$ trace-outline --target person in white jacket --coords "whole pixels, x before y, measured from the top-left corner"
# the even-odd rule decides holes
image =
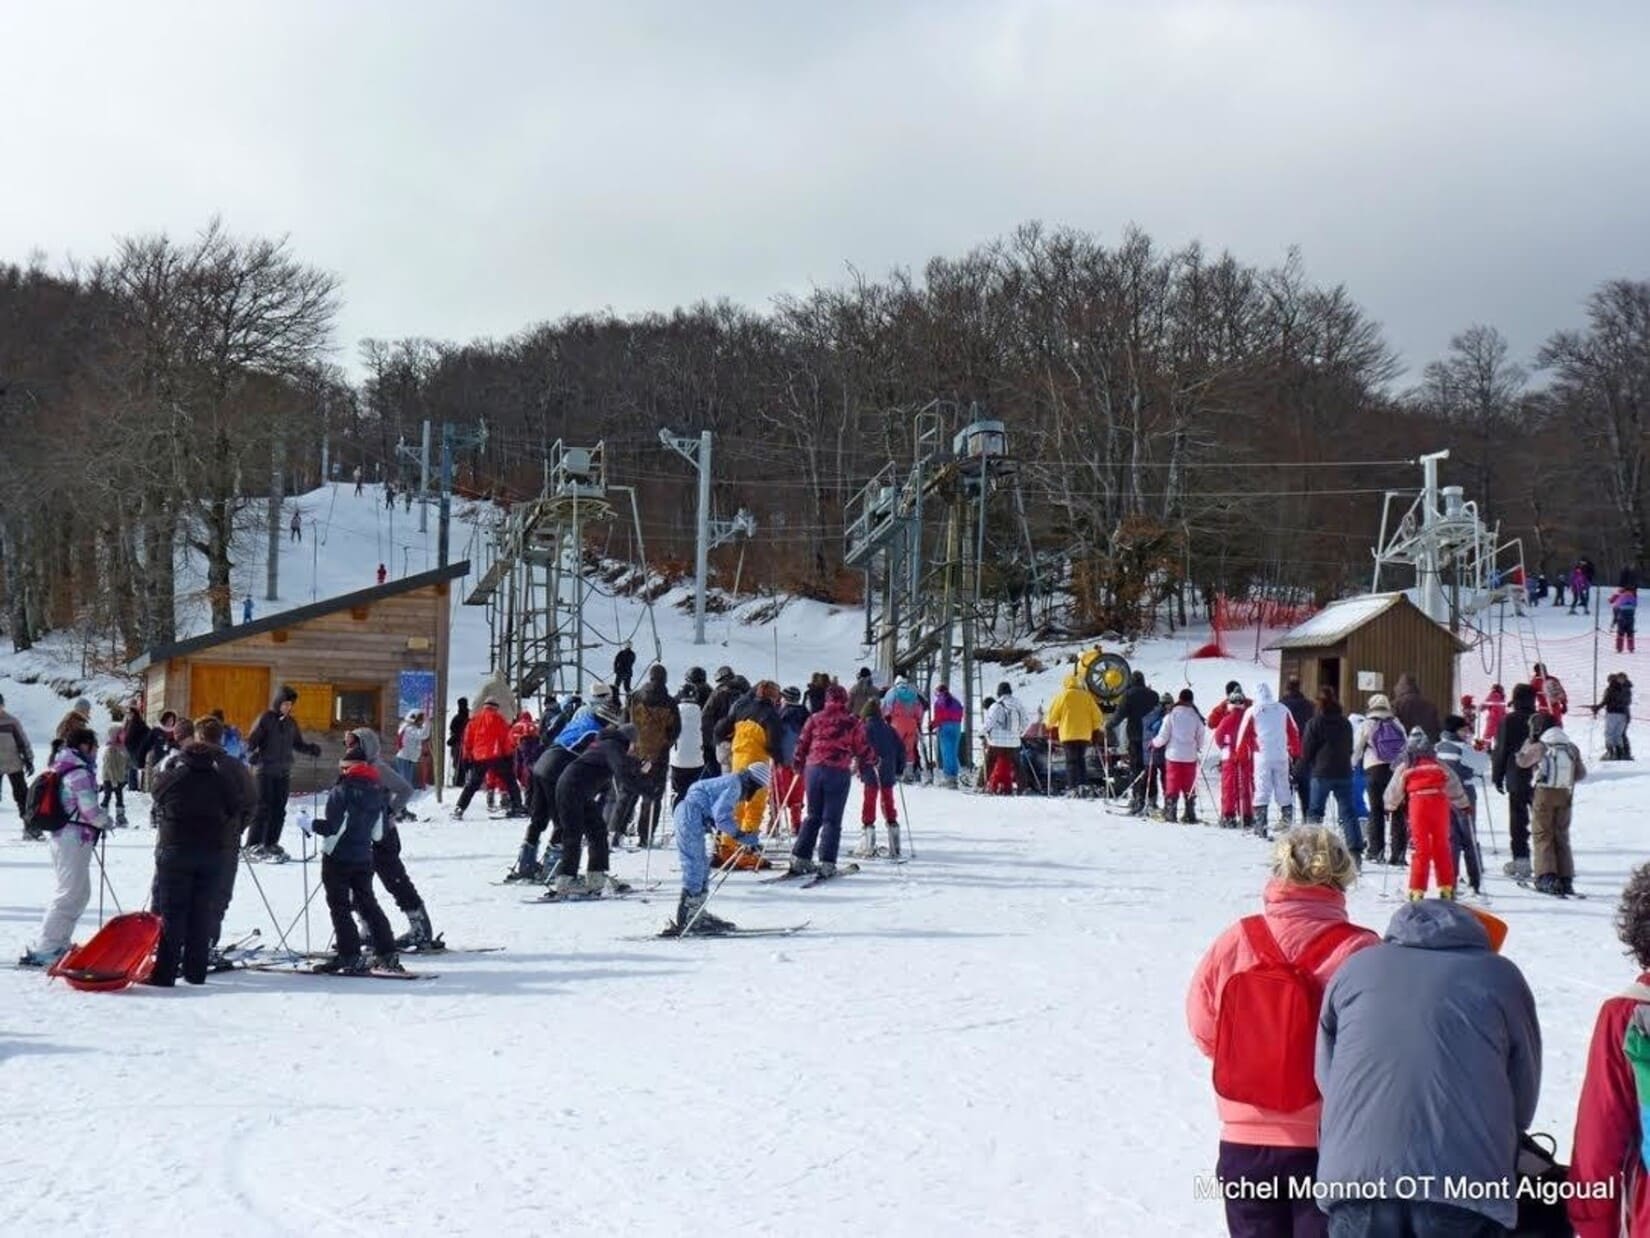
[[[395,763],[396,772],[412,787],[417,787],[417,769],[422,756],[423,745],[428,739],[431,732],[421,711],[414,711],[408,717],[399,731]]]
[[[1179,818],[1183,823],[1196,824],[1195,793],[1199,755],[1205,741],[1206,729],[1202,716],[1194,705],[1194,694],[1189,687],[1179,692],[1177,704],[1165,717],[1152,746],[1163,750],[1165,758],[1163,820],[1170,822],[1176,821],[1177,803],[1181,796],[1185,797],[1184,815]]]
[[[1013,795],[1017,789],[1019,754],[1022,737],[1029,724],[1025,708],[1012,694],[1012,685],[1005,681],[998,685],[997,696],[987,709],[984,720],[984,736],[987,747],[987,793]]]
[[[1254,829],[1262,837],[1268,837],[1269,805],[1275,800],[1280,810],[1280,823],[1286,831],[1294,822],[1290,775],[1291,761],[1300,753],[1300,734],[1290,710],[1275,700],[1269,684],[1257,684],[1255,703],[1246,711],[1239,727],[1234,746],[1234,759],[1252,760],[1254,765]]]

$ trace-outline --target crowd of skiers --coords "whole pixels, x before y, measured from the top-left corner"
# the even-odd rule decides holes
[[[219,709],[192,720],[167,711],[153,728],[146,725],[137,702],[119,709],[102,746],[90,725],[91,703],[79,699],[56,727],[48,769],[18,804],[28,836],[50,841],[56,887],[37,937],[19,961],[26,967],[50,967],[67,952],[75,926],[91,898],[91,866],[104,832],[124,825],[124,808],[109,816],[138,767],[146,771],[156,838],[155,867],[149,902],[164,924],[151,984],[170,987],[180,972],[189,984],[205,983],[241,862],[285,860],[280,840],[286,817],[295,754],[319,755],[319,746],[305,741],[293,715],[298,693],[283,685],[244,741]],[[426,948],[435,940],[427,909],[400,859],[399,822],[406,818],[414,788],[380,753],[380,738],[370,727],[348,733],[344,755],[322,814],[299,823],[320,838],[321,879],[334,928],[335,952],[318,970],[361,971],[368,967],[357,922],[366,925],[378,969],[399,970],[398,950]],[[25,733],[0,703],[0,756],[15,751],[26,775],[32,771],[33,755]],[[408,918],[409,931],[396,938],[372,891],[376,876]]]
[[[1576,1114],[1572,1162],[1566,1171],[1529,1132],[1540,1093],[1543,1043],[1534,999],[1517,966],[1501,952],[1508,926],[1485,911],[1444,899],[1413,900],[1397,910],[1382,935],[1349,921],[1345,893],[1357,876],[1355,857],[1339,833],[1321,826],[1303,826],[1279,838],[1259,911],[1228,927],[1206,951],[1191,980],[1185,1010],[1193,1041],[1210,1060],[1221,1127],[1215,1178],[1233,1238],[1360,1238],[1575,1234],[1588,1238],[1650,1234],[1647,1117],[1650,1113],[1650,864],[1635,871],[1623,895],[1615,925],[1642,974],[1621,995],[1605,999],[1598,1013]]]

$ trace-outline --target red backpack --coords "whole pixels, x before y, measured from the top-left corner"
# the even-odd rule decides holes
[[[1322,991],[1314,972],[1347,939],[1361,930],[1347,921],[1322,930],[1292,962],[1283,953],[1261,914],[1241,920],[1243,934],[1259,962],[1229,977],[1219,995],[1213,1074],[1214,1090],[1222,1098],[1277,1112],[1293,1113],[1321,1099],[1314,1077],[1315,1050]]]

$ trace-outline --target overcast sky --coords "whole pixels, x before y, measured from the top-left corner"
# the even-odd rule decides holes
[[[1417,373],[1467,323],[1494,322],[1526,357],[1553,328],[1579,323],[1585,294],[1605,277],[1650,278],[1650,5],[1642,2],[1189,3],[1031,0],[499,3],[419,2],[0,3],[0,259],[95,257],[123,232],[195,230],[216,211],[236,232],[289,233],[298,254],[344,277],[339,359],[352,369],[361,337],[501,335],[571,311],[660,309],[718,295],[761,306],[774,294],[841,280],[847,263],[872,274],[965,250],[1034,217],[1115,239],[1131,220],[1168,245],[1195,239],[1265,265],[1298,243],[1313,279],[1348,284]]]

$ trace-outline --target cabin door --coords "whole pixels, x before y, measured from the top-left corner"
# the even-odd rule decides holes
[[[271,673],[268,667],[204,663],[190,663],[190,713],[195,717],[203,716],[215,709],[222,709],[227,723],[240,729],[245,736],[269,704],[271,692]]]

